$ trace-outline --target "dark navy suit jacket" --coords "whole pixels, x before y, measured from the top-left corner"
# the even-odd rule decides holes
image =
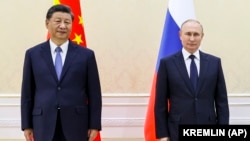
[[[23,75],[21,95],[21,126],[22,130],[29,128],[33,128],[35,141],[51,141],[53,136],[56,124],[58,107],[60,109],[62,129],[67,140],[72,141],[86,141],[87,137],[87,129],[96,129],[101,130],[101,107],[102,103],[101,96],[101,90],[98,71],[95,56],[93,51],[87,48],[84,48],[73,43],[74,42],[69,41],[68,49],[60,80],[57,79],[56,72],[54,67],[50,49],[49,40],[26,51],[23,70]]]
[[[183,124],[229,124],[229,111],[227,93],[226,86],[225,82],[220,58],[204,53],[200,51],[200,71],[197,89],[196,92],[193,88],[190,80],[188,74],[185,64],[183,56],[181,51],[180,51],[170,56],[161,59],[156,83],[155,113],[156,133],[157,138],[170,137],[170,141],[178,141],[178,125]],[[169,108],[166,101],[170,100],[170,106]]]

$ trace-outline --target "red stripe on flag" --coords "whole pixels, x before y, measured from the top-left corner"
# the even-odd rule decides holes
[[[155,73],[153,79],[152,87],[151,89],[151,93],[149,99],[148,107],[145,121],[144,128],[144,135],[145,141],[157,141],[156,137],[155,122],[154,109],[155,101],[156,89],[156,85],[157,73]],[[169,100],[166,104],[166,107],[168,103],[168,111],[170,108],[170,103]]]
[[[155,93],[156,81],[157,73],[155,73],[154,76],[152,86],[151,93],[149,99],[148,107],[145,121],[144,130],[145,136],[144,134],[145,140],[146,141],[157,141],[156,137],[155,128],[155,120],[154,111],[155,97]]]

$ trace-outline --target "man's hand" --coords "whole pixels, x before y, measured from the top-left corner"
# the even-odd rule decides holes
[[[170,138],[169,137],[166,137],[158,139],[158,141],[170,141]]]
[[[93,141],[96,137],[98,133],[98,130],[93,129],[89,129],[88,131],[88,135],[89,139],[88,141]]]
[[[33,130],[29,128],[24,130],[24,134],[26,141],[34,141],[33,134]]]

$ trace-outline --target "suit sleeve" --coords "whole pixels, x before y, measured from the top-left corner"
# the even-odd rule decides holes
[[[156,135],[157,138],[169,137],[168,125],[168,120],[167,122],[168,116],[168,103],[167,105],[168,98],[167,94],[168,96],[167,84],[168,86],[167,77],[167,71],[166,66],[163,59],[162,61],[161,59],[157,76],[156,85],[156,94],[154,111],[155,117]]]
[[[216,110],[218,119],[218,124],[229,124],[229,110],[228,99],[226,87],[224,76],[221,64],[221,60],[219,58],[218,73],[217,86],[216,90],[215,101]]]
[[[29,51],[26,51],[23,68],[23,74],[21,92],[21,129],[23,130],[27,128],[32,128],[32,117],[33,99],[33,95],[35,86],[31,62]]]
[[[89,120],[90,120],[89,124],[89,128],[92,129],[96,129],[101,130],[101,115],[102,105],[101,88],[100,83],[98,70],[96,61],[95,56],[93,51],[89,58],[88,63],[88,95],[89,113]]]

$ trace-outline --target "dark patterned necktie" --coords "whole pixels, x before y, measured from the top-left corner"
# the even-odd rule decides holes
[[[190,79],[192,83],[194,90],[196,90],[198,79],[198,71],[194,60],[195,56],[194,55],[190,55],[189,58],[191,59],[190,70]]]
[[[57,75],[59,81],[60,79],[60,77],[62,69],[62,60],[60,52],[63,50],[59,47],[58,46],[55,50],[56,52],[55,64],[55,68]]]

